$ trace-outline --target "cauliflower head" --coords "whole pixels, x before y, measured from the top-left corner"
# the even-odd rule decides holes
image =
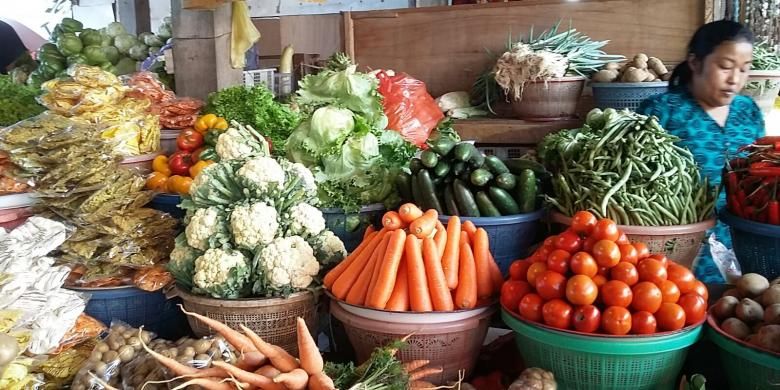
[[[210,171],[216,170],[217,166],[216,164],[212,164],[205,167],[201,172],[201,174],[197,175],[193,180],[190,187],[189,194],[193,195],[198,192],[198,188],[207,188],[202,186],[207,186],[211,177]]]
[[[326,227],[326,223],[321,211],[317,208],[306,203],[299,203],[289,209],[285,219],[287,226],[287,234],[305,237],[315,236],[322,232]]]
[[[318,260],[322,264],[331,264],[340,262],[347,256],[347,252],[343,243],[339,237],[329,230],[324,230],[318,235],[308,240],[313,249]]]
[[[255,197],[261,197],[268,196],[271,191],[276,190],[281,190],[284,185],[286,177],[284,170],[275,159],[268,157],[257,157],[247,161],[237,172],[239,180]]]
[[[316,200],[317,188],[316,181],[314,176],[310,169],[300,163],[294,163],[287,161],[285,162],[284,167],[289,177],[298,179],[298,186],[306,192],[306,194],[310,194]]]
[[[214,243],[219,241],[226,236],[225,222],[223,213],[215,207],[197,209],[191,217],[185,231],[187,242],[191,247],[204,251],[210,248]]]
[[[253,290],[257,294],[272,294],[304,289],[310,286],[314,277],[319,273],[320,265],[315,256],[312,248],[301,236],[292,236],[290,237],[278,238],[259,252],[256,258],[257,270],[259,274],[258,280],[255,284]]]
[[[251,272],[248,260],[241,252],[233,250],[209,249],[194,261],[193,291],[197,293],[204,293],[216,298],[225,298],[232,299],[241,297],[246,290]]]
[[[180,233],[175,240],[175,246],[170,255],[170,259],[167,265],[167,269],[175,279],[177,283],[191,289],[192,287],[192,280],[194,272],[194,265],[195,259],[203,255],[202,252],[188,245],[185,233]]]
[[[252,146],[245,141],[245,139],[239,130],[231,127],[223,133],[219,135],[215,149],[221,160],[231,160],[245,158],[254,154],[255,150]]]
[[[250,250],[254,249],[259,245],[269,244],[274,238],[279,227],[277,209],[261,202],[251,204],[238,206],[232,212],[230,218],[230,223],[234,241],[238,245]]]

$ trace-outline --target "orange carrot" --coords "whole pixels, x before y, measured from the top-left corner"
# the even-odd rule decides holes
[[[395,211],[390,211],[386,212],[382,218],[382,223],[385,228],[389,230],[395,230],[400,229],[405,227],[405,223],[402,220],[399,214]]]
[[[374,275],[378,275],[381,264],[380,262],[385,252],[392,233],[386,233],[383,238],[382,241],[372,255],[365,267],[361,272],[358,278],[350,289],[350,290],[346,297],[346,302],[355,305],[364,305],[373,280],[375,280]]]
[[[437,248],[437,252],[440,258],[439,261],[443,255],[445,249],[447,237],[447,233],[446,229],[442,223],[437,220],[435,229],[436,229],[434,236],[434,240],[436,244]]]
[[[398,275],[398,269],[404,250],[405,243],[407,235],[404,230],[400,229],[391,233],[383,261],[380,263],[378,277],[366,300],[366,305],[373,308],[384,309],[392,294]]]
[[[409,233],[413,234],[417,237],[422,239],[431,235],[435,229],[436,223],[438,220],[438,212],[434,209],[428,209],[421,217],[416,219],[409,224]]]
[[[404,223],[409,224],[415,220],[423,215],[423,211],[415,205],[411,203],[406,203],[400,207],[398,212],[400,217]]]
[[[266,356],[258,352],[247,352],[242,354],[241,354],[239,359],[235,365],[243,370],[248,371],[254,371],[258,367],[262,365],[267,361]]]
[[[409,390],[433,390],[438,389],[438,387],[430,382],[426,381],[421,381],[417,380],[419,381],[410,381],[409,386]]]
[[[422,251],[420,241],[414,234],[408,234],[405,245],[409,288],[410,306],[412,311],[424,312],[433,310],[430,293],[428,289],[424,263],[422,256]]]
[[[362,271],[366,266],[380,242],[381,242],[386,233],[383,228],[371,240],[371,241],[351,263],[334,282],[331,289],[332,294],[337,298],[342,300],[344,299]]]
[[[374,224],[369,224],[366,228],[362,241],[366,241],[370,234],[376,231],[376,230],[373,225]]]
[[[410,381],[414,381],[422,379],[436,374],[439,374],[444,370],[440,367],[427,367],[429,368],[424,368],[410,373],[409,378]]]
[[[288,390],[305,390],[309,379],[309,375],[302,369],[298,368],[289,372],[280,374],[273,379],[274,383],[283,384]]]
[[[474,236],[473,252],[476,272],[478,298],[489,298],[494,290],[491,277],[490,269],[490,265],[489,239],[487,233],[483,228],[478,228]]]
[[[271,364],[267,364],[263,366],[254,371],[257,374],[265,376],[272,379],[276,376],[282,373]]]
[[[407,267],[406,255],[404,254],[401,259],[397,273],[397,279],[391,295],[385,307],[385,310],[394,311],[408,311],[409,309],[408,274]]]
[[[378,234],[376,231],[368,234],[367,238],[364,239],[355,250],[342,261],[327,273],[323,280],[323,284],[326,288],[330,289],[339,276],[348,268],[355,258],[359,257],[362,252],[369,246],[373,239]]]
[[[332,379],[323,372],[317,374],[310,377],[308,385],[310,390],[336,390],[335,384]]]
[[[492,281],[493,289],[493,293],[499,293],[504,280],[503,276],[497,263],[490,253],[489,260],[490,272],[490,276]]]
[[[459,261],[458,259],[460,247],[461,227],[460,217],[456,216],[450,216],[447,226],[447,238],[445,248],[442,257],[442,266],[448,288],[453,290],[457,287],[458,281],[458,269]]]
[[[206,390],[234,390],[237,388],[235,383],[231,381],[220,381],[214,378],[197,378],[188,381],[171,389],[172,390],[179,390],[189,388],[192,386],[199,386]]]
[[[459,280],[458,288],[456,289],[454,306],[459,309],[471,309],[475,307],[478,297],[476,272],[474,259],[471,248],[467,243],[463,242],[460,249]]]
[[[242,324],[239,325],[242,330],[249,338],[257,348],[261,352],[265,355],[276,368],[282,372],[288,372],[299,367],[298,361],[292,356],[284,350],[266,342],[252,330]]]
[[[301,368],[311,375],[312,375],[322,372],[324,368],[324,362],[316,343],[311,335],[306,323],[304,319],[298,316],[297,321],[297,338],[300,364]]]
[[[417,370],[429,364],[430,362],[429,360],[421,359],[417,360],[413,360],[408,362],[404,362],[402,365],[404,369],[407,373]]]
[[[223,369],[238,380],[250,384],[248,385],[256,386],[262,390],[285,390],[284,386],[274,382],[272,379],[262,375],[242,370],[228,363],[217,360],[212,361],[213,366]]]
[[[248,338],[237,331],[218,321],[196,313],[186,311],[181,304],[179,306],[183,313],[189,316],[197,319],[205,324],[214,331],[221,335],[225,340],[239,352],[257,352],[258,350]]]
[[[471,247],[472,240],[471,239],[469,235],[466,231],[461,231],[460,243],[464,243],[470,247]]]
[[[425,238],[422,245],[424,266],[427,277],[427,282],[430,293],[432,304],[435,311],[452,311],[454,306],[445,278],[439,258],[436,245],[433,239],[429,238]]]
[[[475,234],[477,229],[473,222],[469,220],[467,220],[462,223],[462,230],[468,233],[469,237],[469,239],[473,241],[474,234]]]

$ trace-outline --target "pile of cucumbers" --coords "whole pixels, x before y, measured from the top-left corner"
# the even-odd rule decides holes
[[[536,210],[539,202],[537,179],[535,171],[518,164],[511,164],[516,169],[511,170],[502,160],[495,156],[485,156],[471,143],[461,141],[455,132],[439,132],[427,141],[428,149],[410,161],[410,172],[403,172],[397,178],[398,191],[404,201],[413,202],[423,209],[435,209],[442,215],[454,215],[472,217],[493,217],[529,213]]]

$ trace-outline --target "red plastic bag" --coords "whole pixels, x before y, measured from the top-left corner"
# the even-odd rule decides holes
[[[405,73],[398,73],[394,74],[390,71],[382,70],[375,75],[379,80],[378,92],[383,96],[383,105],[385,114],[388,118],[388,128],[400,132],[403,137],[419,147],[423,147],[431,132],[444,117],[440,109],[433,98],[427,91],[425,83],[414,78]]]

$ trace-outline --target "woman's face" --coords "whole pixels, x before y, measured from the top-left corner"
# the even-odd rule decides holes
[[[752,61],[753,45],[747,42],[726,41],[717,46],[715,50],[702,61],[693,58],[689,61],[694,74],[693,81],[693,91],[695,96],[704,103],[711,107],[727,106],[742,89],[746,84]]]

